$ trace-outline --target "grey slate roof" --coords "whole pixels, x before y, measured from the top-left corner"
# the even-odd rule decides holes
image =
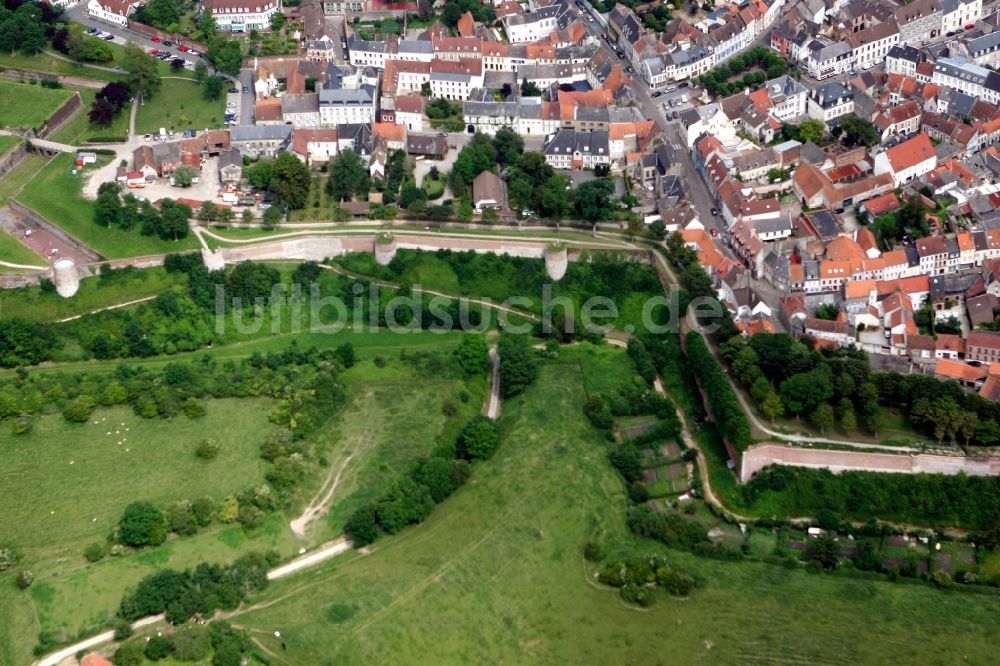
[[[230,128],[230,142],[261,141],[276,140],[281,141],[290,139],[292,131],[292,125],[238,125]]]

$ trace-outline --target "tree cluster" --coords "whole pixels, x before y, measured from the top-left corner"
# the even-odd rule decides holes
[[[109,125],[113,121],[115,116],[119,113],[132,98],[132,93],[128,83],[121,81],[114,81],[105,85],[97,94],[89,112],[89,118],[92,124]]]
[[[274,198],[277,205],[289,209],[303,209],[307,202],[312,180],[309,168],[291,153],[283,152],[274,159],[261,159],[245,169],[245,174],[249,183],[259,190],[265,190]],[[346,151],[340,156],[353,152]]]
[[[597,579],[602,583],[618,588],[624,601],[644,607],[652,605],[655,599],[652,592],[658,587],[675,596],[688,596],[695,586],[695,580],[685,569],[671,566],[665,557],[660,554],[644,557],[636,557],[626,560],[616,560],[608,562],[598,571]]]
[[[471,472],[470,461],[488,458],[497,447],[498,437],[495,422],[477,415],[463,428],[454,444],[449,447],[440,447],[428,458],[418,462],[410,472],[400,477],[382,497],[357,509],[346,522],[345,530],[356,548],[361,548],[375,541],[383,534],[394,534],[408,525],[423,522],[430,514],[435,504],[442,502],[467,480]]]
[[[240,558],[230,565],[200,564],[192,570],[178,571],[166,568],[144,578],[136,587],[125,594],[119,606],[118,616],[130,622],[151,615],[166,613],[171,624],[180,624],[193,617],[210,617],[218,610],[234,610],[249,592],[263,589],[267,584],[267,570],[279,561],[279,555],[274,551],[267,553],[254,552]]]
[[[140,200],[128,192],[122,197],[119,185],[115,182],[111,181],[100,184],[98,196],[94,206],[94,221],[98,224],[111,228],[116,227],[130,232],[138,229],[142,235],[154,235],[166,240],[179,240],[187,236],[189,229],[188,222],[192,215],[191,210],[187,205],[177,203],[169,198],[162,200],[159,210],[147,200]]]
[[[510,398],[522,392],[538,377],[539,371],[537,356],[531,348],[528,340],[522,336],[503,334],[500,338],[498,345],[499,361],[499,376],[501,391],[505,398]]]
[[[880,519],[921,525],[959,526],[971,529],[988,529],[995,524],[1000,504],[1000,478],[959,475],[924,474],[910,475],[850,471],[834,474],[828,470],[773,466],[759,473],[741,489],[748,507],[766,506],[769,513],[782,513],[788,515],[818,515],[826,511],[844,520]]]
[[[788,62],[778,53],[763,45],[759,45],[741,54],[736,56],[691,81],[703,85],[712,97],[732,95],[746,88],[755,89],[768,80],[785,74],[788,68]],[[731,81],[730,78],[743,74],[741,78]],[[757,67],[758,71],[743,73]]]
[[[749,422],[738,401],[726,375],[717,361],[710,351],[705,341],[697,331],[690,331],[685,338],[688,363],[707,399],[713,417],[720,433],[736,450],[744,450],[751,441],[750,427]]]
[[[58,14],[45,3],[25,2],[13,1],[0,6],[0,51],[5,51],[12,54],[18,51],[28,55],[32,55],[41,52],[47,44],[46,29],[54,23]]]

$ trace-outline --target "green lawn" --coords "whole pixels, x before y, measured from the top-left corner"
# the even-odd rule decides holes
[[[178,131],[186,129],[202,130],[221,127],[224,120],[225,96],[215,101],[204,100],[197,82],[172,79],[164,79],[162,87],[153,99],[143,102],[138,111],[136,121],[136,133],[140,134],[156,131],[161,127]]]
[[[49,264],[45,259],[31,251],[17,239],[5,230],[0,229],[0,259],[7,262],[45,267]],[[0,271],[20,270],[7,267],[0,266]],[[6,302],[6,298],[4,298],[2,302]]]
[[[132,232],[98,226],[93,220],[93,202],[83,199],[81,191],[84,174],[92,172],[92,168],[73,175],[74,154],[61,154],[55,158],[30,181],[18,197],[18,201],[29,207],[59,226],[107,258],[116,258],[192,249],[198,246],[197,239],[191,235],[179,241],[165,240]]]
[[[267,419],[271,406],[267,401],[233,400],[207,401],[207,415],[199,420],[180,416],[169,421],[139,418],[127,407],[100,409],[86,424],[71,424],[55,413],[38,418],[32,434],[16,436],[9,427],[0,431],[0,456],[4,478],[0,488],[0,499],[7,516],[0,528],[0,543],[12,544],[30,561],[67,556],[82,562],[82,548],[91,542],[103,540],[130,500],[145,499],[162,506],[170,501],[210,495],[217,498],[242,489],[262,478],[266,463],[258,457],[258,446],[271,427]],[[218,459],[207,463],[194,457],[194,445],[209,435],[222,446]]]
[[[501,445],[492,460],[476,466],[471,482],[435,510],[428,522],[379,541],[368,555],[351,554],[274,584],[251,602],[267,604],[234,618],[284,663],[690,663],[835,663],[926,662],[933,654],[945,661],[991,662],[996,656],[992,629],[1000,604],[996,596],[939,592],[929,587],[814,575],[769,565],[704,560],[636,540],[625,532],[623,486],[606,461],[604,446],[579,413],[584,396],[582,376],[563,365],[552,365],[524,395],[504,404]],[[640,612],[622,603],[617,593],[592,583],[593,566],[581,557],[582,545],[596,538],[612,556],[657,551],[692,571],[701,586],[683,602],[658,593],[653,608]],[[346,604],[352,613],[329,611]]]
[[[83,100],[83,108],[67,121],[54,133],[47,138],[51,140],[76,145],[89,140],[98,139],[115,138],[121,141],[125,141],[127,137],[131,105],[127,105],[117,114],[110,125],[106,126],[94,124],[89,121],[89,111],[96,95],[97,90],[82,88],[80,92]]]
[[[16,167],[0,178],[0,206],[6,205],[8,199],[16,194],[29,182],[34,178],[49,160],[47,156],[29,153]]]
[[[16,316],[32,320],[50,322],[87,313],[100,308],[159,294],[171,286],[185,283],[185,277],[176,273],[167,273],[163,268],[149,268],[118,275],[112,279],[92,277],[81,280],[79,290],[72,298],[64,298],[53,292],[44,292],[36,286],[4,291],[0,298],[4,316]]]
[[[73,91],[66,89],[51,89],[7,79],[0,79],[0,99],[5,100],[0,106],[0,127],[11,128],[39,128],[51,114],[73,95]]]

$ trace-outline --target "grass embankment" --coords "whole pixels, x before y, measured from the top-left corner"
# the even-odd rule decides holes
[[[179,241],[165,240],[152,236],[146,236],[137,231],[131,232],[97,225],[93,218],[94,202],[82,198],[83,179],[95,171],[92,167],[72,173],[75,155],[70,154],[59,154],[28,182],[18,197],[18,201],[31,208],[107,258],[117,258],[177,251],[196,248],[199,244],[192,234]],[[101,157],[100,163],[107,164],[108,157]]]
[[[36,84],[23,83],[6,79],[0,79],[0,98],[3,102],[0,106],[0,127],[9,128],[38,128],[64,103],[73,95],[74,91],[66,89],[49,89]],[[0,148],[0,154],[5,151]]]
[[[0,137],[0,157],[4,156],[9,151],[19,144],[22,140],[21,138],[14,136],[8,136],[4,135]]]
[[[127,103],[108,126],[91,123],[89,119],[89,112],[98,91],[93,89],[85,88],[80,88],[83,106],[73,117],[65,122],[58,130],[48,137],[50,140],[75,145],[88,141],[113,139],[122,142],[127,141],[131,105]]]
[[[9,198],[14,196],[29,182],[34,178],[49,160],[48,156],[28,153],[16,167],[0,178],[0,206],[6,205]]]
[[[138,110],[136,120],[136,134],[155,132],[162,128],[180,131],[187,129],[203,130],[221,127],[224,120],[225,104],[225,95],[214,101],[206,100],[202,95],[200,85],[193,81],[170,79],[163,79],[161,88],[152,99],[145,100]]]
[[[652,609],[641,613],[621,603],[617,593],[595,586],[580,551],[587,539],[598,539],[612,555],[663,550],[655,544],[637,541],[625,532],[622,485],[606,462],[604,445],[579,412],[584,397],[582,376],[564,365],[548,367],[527,394],[505,404],[501,422],[502,442],[493,459],[475,469],[472,481],[437,509],[425,523],[379,542],[369,556],[349,555],[274,585],[256,602],[273,603],[237,617],[270,650],[294,663],[385,660],[396,663],[512,662],[581,663],[706,660],[717,663],[757,661],[848,663],[900,660],[924,661],[928,654],[961,654],[966,661],[990,661],[993,651],[990,631],[1000,600],[986,595],[946,595],[927,587],[819,576],[763,564],[716,562],[664,550],[672,562],[688,567],[703,585],[682,602],[661,595]],[[280,627],[287,653],[272,635]]]
[[[42,53],[34,55],[14,54],[6,52],[0,54],[0,67],[28,71],[87,78],[102,81],[111,81],[125,78],[125,72],[109,72],[100,70],[77,63],[66,61],[46,53]]]
[[[483,378],[457,379],[420,379],[416,371],[398,371],[399,361],[380,369],[372,359],[365,359],[344,375],[360,380],[353,390],[352,398],[339,417],[317,436],[316,445],[329,458],[331,474],[343,470],[327,519],[327,536],[340,535],[347,519],[359,507],[382,496],[394,482],[421,458],[429,455],[440,442],[454,440],[459,429],[480,412],[486,388]]]

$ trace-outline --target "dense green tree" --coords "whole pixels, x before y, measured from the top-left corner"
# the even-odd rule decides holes
[[[272,176],[274,164],[274,160],[266,159],[262,159],[245,168],[243,174],[251,185],[259,190],[266,190],[269,188]]]
[[[127,506],[119,523],[119,536],[123,544],[135,547],[151,545],[155,546],[163,543],[167,535],[167,524],[163,513],[152,504],[148,502],[138,501]]]
[[[67,403],[63,409],[63,417],[68,421],[79,423],[84,423],[88,421],[96,406],[96,400],[92,397],[88,395],[80,395]]]
[[[41,7],[31,2],[27,2],[17,7],[13,12],[0,7],[0,51],[5,51],[13,54],[17,51],[30,55],[41,52],[46,46],[45,26]]]
[[[125,48],[123,59],[123,66],[128,75],[127,79],[132,90],[143,95],[146,101],[157,93],[162,85],[157,59],[149,55],[139,46],[130,42]]]
[[[452,190],[457,196],[466,193],[475,178],[482,172],[493,168],[497,160],[496,148],[489,137],[478,132],[467,145],[462,148],[455,161],[450,177]]]
[[[826,429],[832,426],[834,422],[834,415],[833,408],[827,403],[820,403],[815,409],[812,414],[813,423],[820,428],[821,434],[825,434]]]
[[[826,125],[821,120],[813,119],[807,119],[798,125],[798,132],[799,140],[803,142],[810,142],[817,144],[821,142],[827,130]]]
[[[807,553],[810,560],[818,562],[824,569],[831,570],[837,568],[840,560],[840,551],[839,544],[831,531],[825,531],[809,543]]]
[[[345,531],[356,548],[361,548],[375,541],[378,537],[378,528],[376,517],[377,508],[373,505],[367,504],[357,509],[350,517],[345,525]]]
[[[212,11],[202,11],[197,21],[197,29],[200,34],[203,41],[206,41],[215,36],[217,28]]]
[[[378,506],[377,515],[379,523],[386,532],[393,534],[409,524],[422,522],[430,513],[434,504],[433,500],[427,488],[417,483],[409,477],[401,477],[393,486]]]
[[[181,13],[179,3],[175,0],[151,0],[136,9],[135,18],[139,21],[169,32],[174,32],[180,20]]]
[[[455,465],[454,461],[438,457],[433,457],[419,464],[414,475],[414,480],[427,488],[434,502],[439,503],[448,497],[455,489],[454,472]]]
[[[368,171],[360,156],[352,150],[344,150],[338,154],[330,168],[330,174],[326,184],[326,190],[328,194],[334,197],[339,201],[346,201],[356,194],[360,195],[368,192],[361,192],[362,184],[367,182]]]
[[[94,206],[94,219],[96,223],[109,228],[118,225],[121,217],[121,202],[119,197],[120,189],[116,182],[110,181],[102,183],[99,187],[97,199]]]
[[[520,393],[537,378],[539,371],[538,363],[534,353],[525,339],[520,336],[502,335],[499,342],[498,351],[500,357],[499,372],[501,391],[505,397],[512,397]]]
[[[512,166],[517,164],[524,149],[524,143],[523,138],[510,127],[504,126],[497,131],[493,139],[496,155],[497,163],[502,166]]]
[[[299,209],[304,207],[308,197],[311,181],[309,169],[305,164],[291,153],[282,151],[274,161],[269,187],[269,192],[281,203],[291,209]]]
[[[216,70],[223,72],[232,76],[238,76],[242,65],[242,61],[243,55],[241,46],[239,42],[235,40],[231,40],[223,37],[219,37],[212,42],[206,54],[206,57]]]
[[[483,416],[475,416],[463,429],[459,437],[457,445],[458,455],[463,458],[484,460],[490,457],[498,444],[498,434],[495,422]]]
[[[484,374],[490,367],[488,347],[484,336],[477,334],[466,334],[455,353],[461,367],[469,374]]]
[[[600,179],[586,181],[578,185],[573,195],[574,206],[577,214],[581,219],[595,224],[602,221],[606,221],[612,218],[613,210],[611,203],[611,196],[615,190],[611,181]]]
[[[872,123],[857,115],[848,114],[840,118],[840,130],[842,134],[842,140],[846,145],[851,146],[863,145],[870,147],[878,144],[880,140],[880,136],[878,131]]]
[[[522,97],[536,97],[541,95],[542,93],[541,89],[532,81],[530,81],[526,78],[524,78],[521,84],[520,91]]]
[[[205,99],[214,101],[219,99],[225,91],[227,86],[227,81],[224,77],[217,75],[213,75],[205,78],[202,85],[202,94]]]

